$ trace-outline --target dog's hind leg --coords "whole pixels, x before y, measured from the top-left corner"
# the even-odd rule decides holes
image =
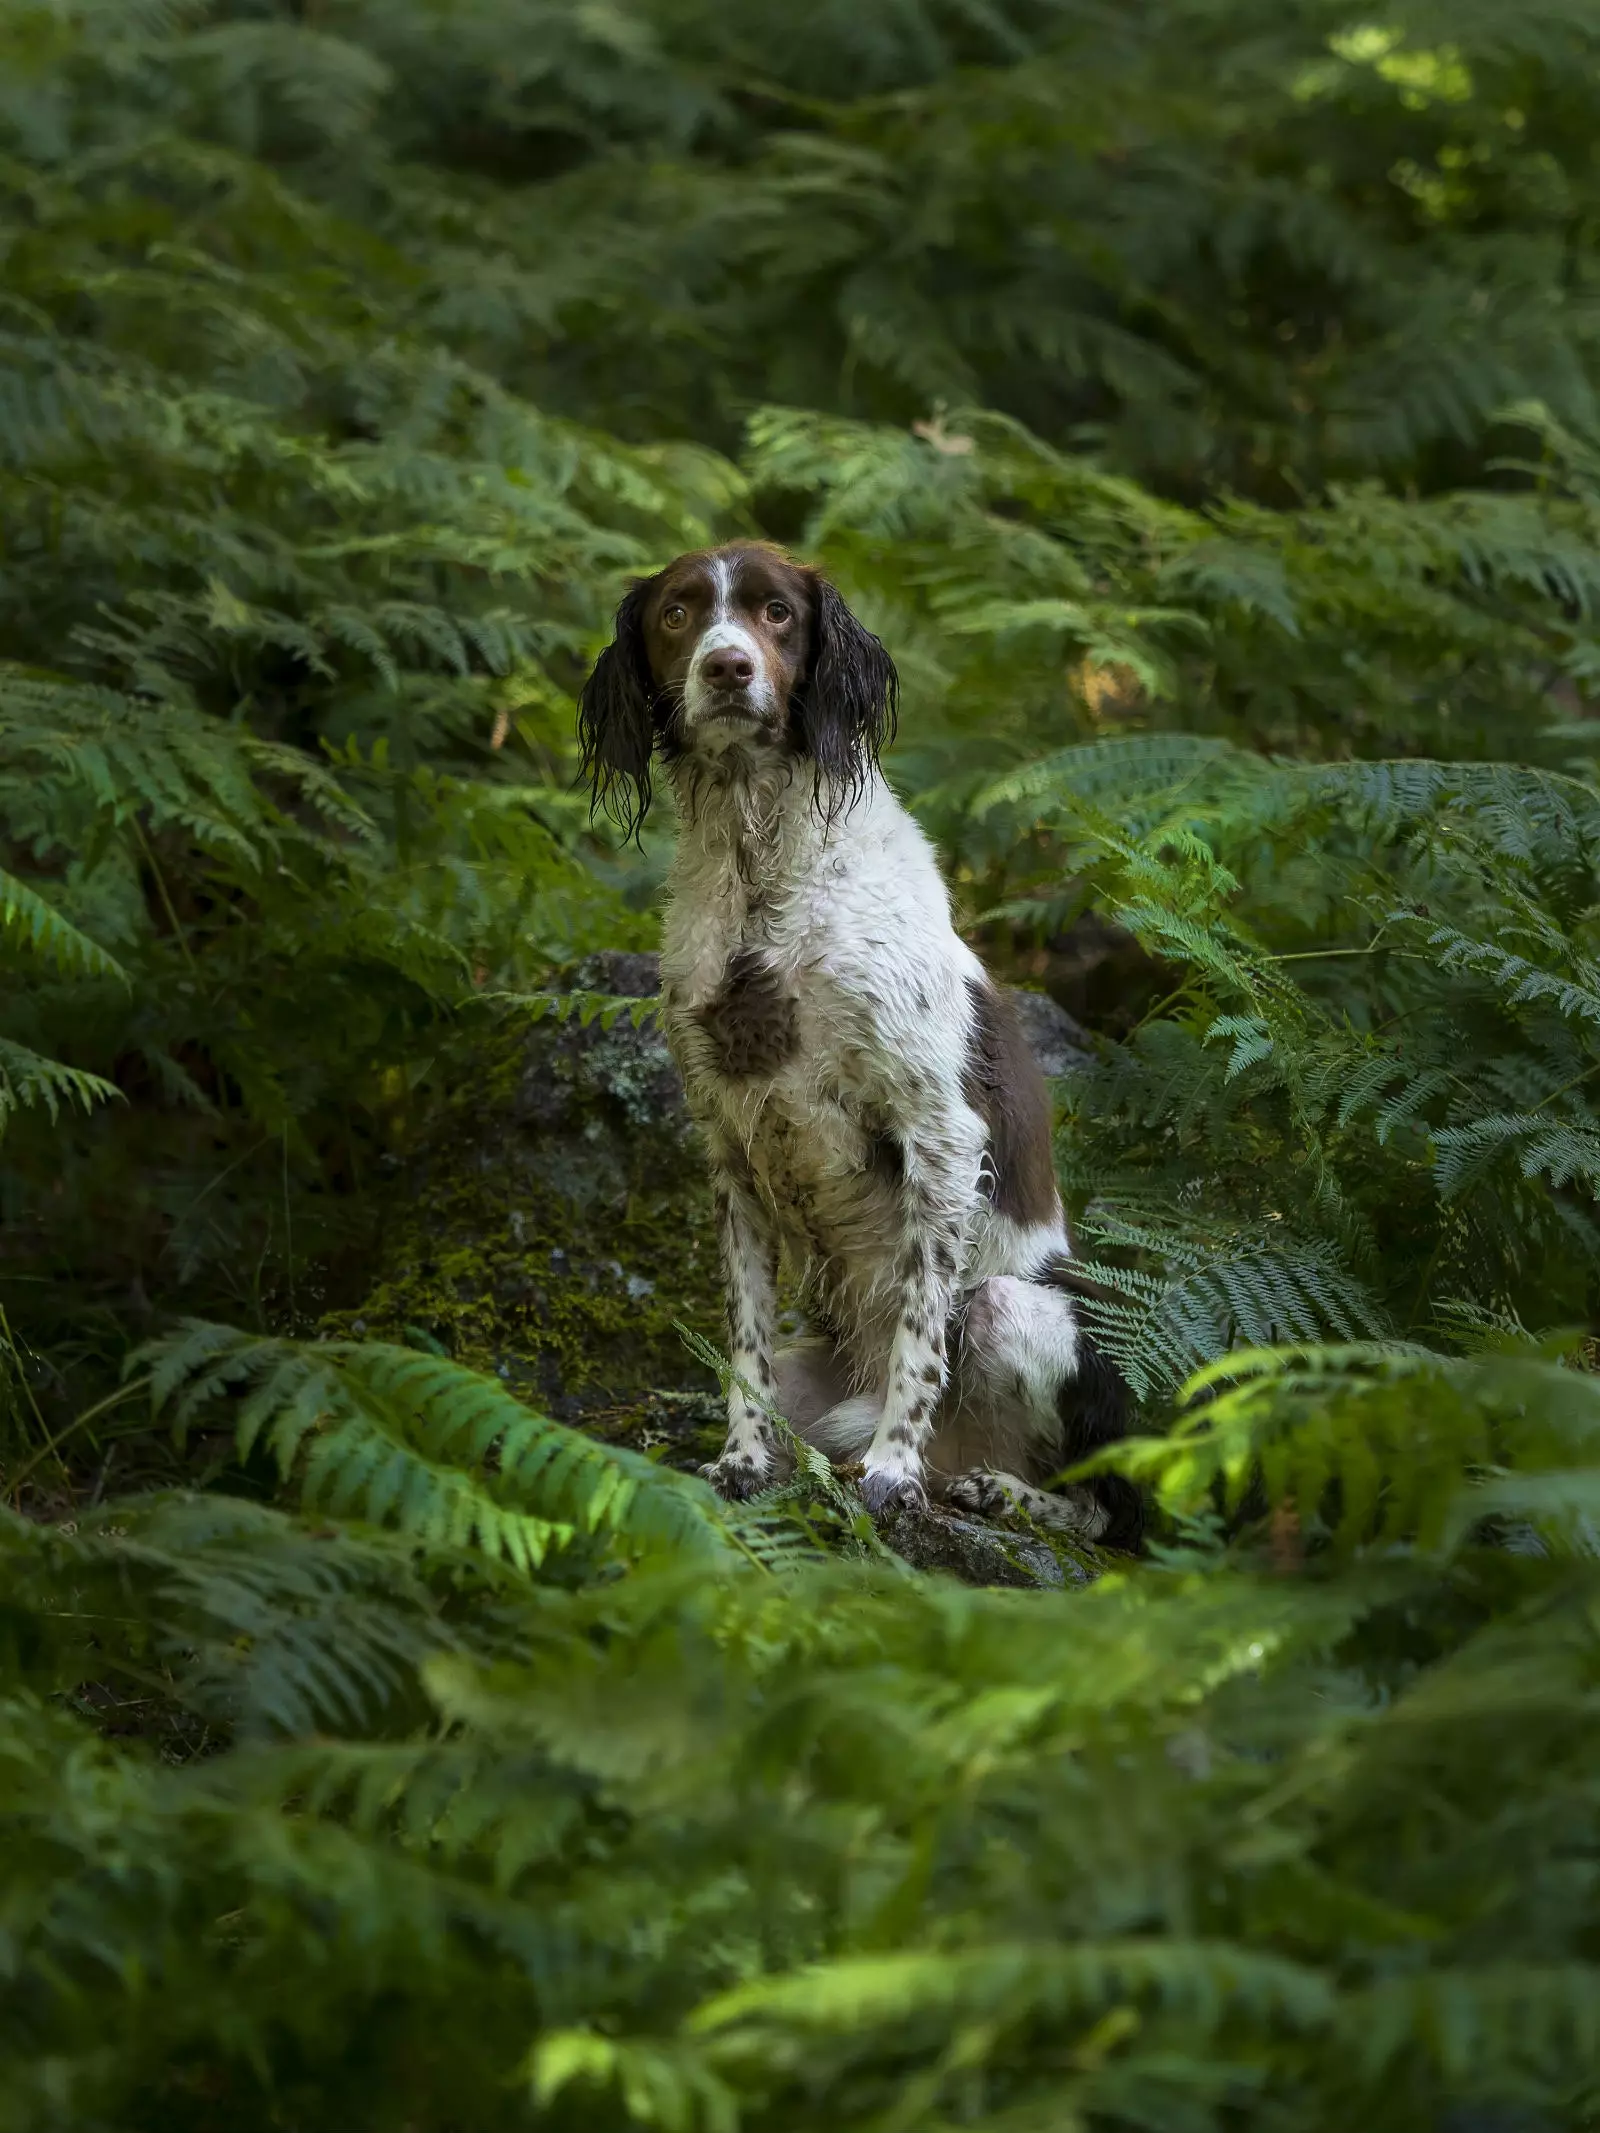
[[[1127,1389],[1086,1336],[1068,1293],[1046,1281],[996,1275],[977,1284],[960,1314],[954,1394],[930,1456],[944,1477],[946,1499],[965,1508],[1021,1508],[1044,1524],[1121,1547],[1136,1547],[1142,1527],[1142,1510],[1136,1489],[1120,1476],[1106,1474],[1049,1495],[1034,1484],[1125,1433]]]
[[[773,1360],[778,1386],[777,1405],[794,1432],[838,1464],[860,1461],[871,1444],[883,1407],[883,1395],[864,1396],[854,1393],[851,1371],[833,1341],[814,1335],[780,1350]]]
[[[772,1359],[776,1386],[774,1403],[794,1432],[814,1442],[813,1429],[820,1419],[849,1396],[852,1388],[848,1368],[835,1343],[824,1335],[808,1335],[778,1350]]]
[[[994,1520],[1021,1513],[1040,1526],[1092,1542],[1103,1538],[1111,1524],[1111,1514],[1086,1487],[1075,1487],[1052,1493],[1034,1486],[1009,1473],[976,1467],[945,1482],[942,1493],[950,1507]]]

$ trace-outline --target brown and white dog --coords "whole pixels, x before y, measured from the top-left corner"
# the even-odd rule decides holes
[[[1114,1475],[1048,1495],[1035,1484],[1124,1430],[1125,1388],[1088,1341],[1070,1297],[1070,1248],[1052,1157],[1049,1095],[1008,1002],[952,927],[948,895],[927,840],[878,773],[877,752],[894,723],[898,678],[889,655],[821,575],[763,544],[684,555],[630,592],[580,700],[580,734],[596,800],[635,829],[649,806],[653,761],[664,764],[680,815],[661,953],[663,1025],[710,1155],[734,1368],[726,1449],[706,1472],[725,1496],[744,1497],[780,1479],[784,1464],[762,1402],[834,1459],[862,1461],[864,1499],[874,1513],[933,1488],[956,1506],[989,1513],[1011,1506],[1086,1537],[1131,1546],[1141,1525],[1137,1492]],[[776,1283],[782,1254],[797,1278],[814,1333],[775,1352]]]

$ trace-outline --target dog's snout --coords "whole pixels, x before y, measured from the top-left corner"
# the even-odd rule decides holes
[[[713,651],[706,657],[702,671],[705,681],[714,688],[747,688],[755,676],[755,662],[749,653],[736,647],[724,647]]]

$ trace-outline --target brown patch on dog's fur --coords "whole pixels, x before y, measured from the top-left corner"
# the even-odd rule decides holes
[[[988,980],[968,980],[975,1014],[962,1090],[969,1105],[983,1117],[989,1129],[989,1160],[994,1175],[989,1197],[996,1211],[1025,1226],[1047,1223],[1057,1215],[1059,1204],[1051,1140],[1052,1113],[1049,1093],[1010,1001]]]
[[[731,1079],[775,1075],[793,1055],[799,1040],[796,1001],[759,950],[743,945],[731,956],[718,994],[699,1011],[699,1021],[714,1049],[719,1072]]]

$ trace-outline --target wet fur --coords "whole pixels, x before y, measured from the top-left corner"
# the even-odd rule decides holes
[[[580,701],[580,732],[596,801],[635,832],[649,807],[654,763],[672,780],[679,818],[662,952],[664,1026],[710,1156],[735,1372],[726,1449],[708,1472],[727,1495],[746,1495],[778,1478],[781,1463],[765,1404],[837,1459],[860,1460],[869,1507],[934,1491],[970,1508],[1014,1508],[1090,1538],[1136,1544],[1138,1496],[1114,1476],[1045,1496],[1037,1486],[1126,1428],[1126,1389],[1084,1334],[1071,1293],[1070,1248],[1052,1162],[1050,1098],[1011,1008],[956,932],[931,847],[878,773],[877,753],[895,723],[893,661],[824,579],[772,548],[748,546],[682,557],[629,594]],[[814,1331],[805,1341],[774,1349],[779,1260],[798,1277]]]

